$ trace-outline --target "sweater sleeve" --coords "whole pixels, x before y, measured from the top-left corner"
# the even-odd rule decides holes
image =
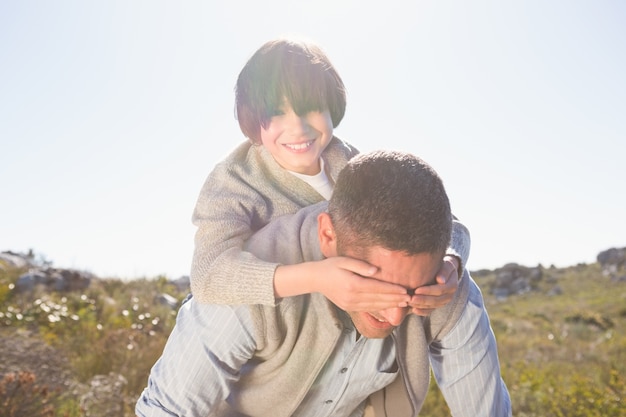
[[[461,223],[455,216],[453,222],[453,226],[450,245],[446,252],[447,255],[451,255],[457,257],[460,261],[461,264],[458,272],[460,279],[467,264],[469,257],[471,242],[470,233],[466,226]]]
[[[195,244],[190,277],[191,289],[194,296],[200,303],[233,304],[262,304],[271,305],[275,304],[273,284],[274,272],[278,264],[270,262],[263,262],[248,252],[242,250],[244,242],[252,235],[254,228],[255,209],[266,205],[260,196],[244,184],[228,179],[224,171],[218,167],[208,178],[203,187],[194,210],[193,222],[196,227]]]

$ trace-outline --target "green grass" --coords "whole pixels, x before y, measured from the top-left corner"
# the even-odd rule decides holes
[[[489,288],[495,277],[491,275],[476,280],[482,289],[498,345],[503,378],[509,388],[514,416],[559,416],[576,417],[581,416],[616,417],[624,414],[626,395],[626,283],[612,282],[602,274],[597,264],[560,269],[544,269],[544,276],[537,291],[499,301],[489,294]],[[432,387],[421,415],[434,417],[450,415],[442,405],[443,400],[436,387]],[[557,284],[563,290],[560,295],[548,296],[548,291]]]
[[[93,376],[114,372],[123,375],[127,382],[124,388],[125,415],[134,416],[134,402],[146,384],[150,369],[161,353],[166,340],[175,322],[176,311],[155,302],[155,297],[165,291],[181,300],[186,294],[179,292],[163,278],[134,280],[126,282],[115,279],[96,280],[84,293],[53,293],[37,292],[26,295],[15,295],[9,290],[23,271],[0,269],[0,337],[17,337],[15,332],[21,330],[33,334],[68,358],[72,374],[78,383],[87,384]],[[41,398],[42,383],[22,384],[11,390],[0,388],[0,417],[37,416],[76,416],[81,415],[78,399],[62,393],[46,391],[46,398]],[[32,407],[39,405],[37,413],[30,408],[26,414],[1,407],[3,403],[11,404],[12,398],[35,398],[39,401],[17,401],[21,403],[31,402]],[[42,362],[25,364],[30,370],[29,374],[38,382],[36,370],[45,364],[46,358],[41,358]]]
[[[536,291],[501,301],[490,295],[489,288],[495,278],[493,274],[476,278],[482,290],[497,340],[503,377],[510,391],[514,416],[594,416],[611,417],[623,415],[626,397],[626,283],[612,282],[602,274],[597,264],[562,269],[546,268]],[[181,300],[186,294],[180,293],[163,277],[130,281],[111,279],[96,280],[84,293],[36,293],[26,296],[14,296],[11,286],[23,271],[0,269],[0,337],[9,337],[19,330],[27,330],[66,356],[73,376],[78,382],[86,383],[95,375],[113,372],[123,375],[128,382],[124,389],[125,415],[132,417],[134,402],[145,385],[151,367],[159,356],[175,321],[175,311],[155,303],[155,296],[164,291]],[[0,404],[28,404],[27,414],[0,408],[0,417],[35,416],[61,416],[72,417],[82,415],[78,399],[67,393],[50,390],[36,382],[36,363],[32,374],[0,375]],[[449,412],[441,395],[433,382],[421,415],[433,417],[449,416]],[[556,284],[562,289],[561,295],[546,295]]]

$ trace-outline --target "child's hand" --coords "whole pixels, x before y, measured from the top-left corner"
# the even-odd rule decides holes
[[[377,311],[394,307],[406,307],[411,298],[404,287],[368,277],[373,275],[379,270],[367,262],[347,257],[332,257],[318,262],[317,289],[340,308],[346,311]]]
[[[451,301],[458,287],[458,260],[451,256],[446,256],[442,265],[436,276],[436,284],[421,287],[416,289],[409,303],[412,308],[412,312],[417,315],[426,316],[430,314],[434,309],[445,305]]]

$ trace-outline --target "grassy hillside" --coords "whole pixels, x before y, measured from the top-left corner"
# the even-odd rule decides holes
[[[168,293],[180,301],[186,294],[164,278],[124,282],[113,279],[98,279],[84,292],[14,294],[13,285],[23,270],[0,268],[0,416],[82,416],[85,408],[98,416],[133,416],[134,402],[145,385],[150,368],[160,353],[175,320],[175,309],[157,302],[159,294]],[[495,278],[494,272],[477,274],[476,279],[483,291],[498,343],[503,375],[511,393],[514,416],[621,416],[625,407],[626,391],[626,283],[612,281],[603,275],[597,263],[562,269],[544,269],[542,279],[533,292],[499,301],[489,294],[489,289]],[[431,391],[421,415],[434,417],[450,415],[435,385],[431,385]],[[95,375],[109,375],[116,383],[105,389]],[[107,403],[107,410],[98,412],[98,401]],[[560,295],[547,295],[558,285]],[[104,393],[110,393],[110,398],[97,398]]]
[[[543,277],[534,291],[502,300],[495,299],[488,291],[495,278],[493,273],[475,278],[482,290],[497,340],[503,377],[509,389],[513,405],[513,415],[517,417],[536,416],[590,417],[624,416],[626,396],[626,282],[613,282],[603,275],[597,263],[561,269],[543,269]],[[432,386],[434,394],[429,399],[423,414],[430,416],[445,416],[450,414],[442,411],[443,400]],[[549,295],[557,287],[561,288],[559,295]]]

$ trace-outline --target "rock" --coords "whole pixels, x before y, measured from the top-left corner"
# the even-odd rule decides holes
[[[495,299],[501,300],[506,299],[510,294],[509,290],[506,288],[493,288],[492,291],[493,295],[497,298]]]
[[[159,304],[164,305],[166,305],[175,310],[178,306],[178,300],[174,297],[168,294],[164,293],[162,293],[155,297],[155,301]]]
[[[68,359],[63,352],[48,345],[37,334],[24,330],[13,330],[9,328],[0,328],[0,375],[12,372],[31,372],[36,375],[38,384],[45,386],[52,390],[66,390],[71,384],[73,377]]]
[[[47,279],[46,275],[42,272],[37,270],[32,270],[20,276],[17,281],[15,285],[15,290],[19,293],[21,293],[33,291],[36,285],[45,285]]]
[[[97,375],[92,378],[89,385],[89,390],[80,397],[80,404],[84,412],[84,417],[118,417],[124,415],[123,389],[127,385],[127,381],[122,375],[112,372],[107,375]]]
[[[15,286],[15,290],[20,293],[33,291],[36,287],[41,286],[44,290],[61,292],[72,291],[78,291],[86,289],[90,285],[93,275],[88,273],[72,270],[64,269],[48,268],[42,269],[34,268],[19,277]]]
[[[620,269],[626,265],[626,248],[611,248],[601,252],[597,256],[597,260],[603,268],[613,265]]]
[[[543,275],[541,267],[529,268],[514,263],[510,263],[494,271],[496,276],[494,282],[491,287],[491,292],[498,298],[505,298],[510,295],[521,294],[531,291],[539,280],[541,280]]]
[[[27,256],[8,251],[9,252],[0,252],[0,265],[3,263],[10,267],[19,269],[24,268],[31,266],[31,263]]]
[[[179,292],[189,292],[190,290],[190,277],[185,275],[175,280],[171,281],[176,287]]]
[[[614,281],[620,281],[619,277],[626,268],[626,248],[611,248],[601,252],[597,256],[597,260],[602,269],[602,274]]]
[[[561,295],[563,294],[563,290],[562,289],[559,285],[556,285],[550,289],[547,294],[547,295],[552,296]]]
[[[93,276],[90,274],[73,270],[63,269],[57,271],[57,276],[55,284],[56,291],[81,291],[89,287]]]
[[[626,275],[618,276],[616,275],[611,277],[611,281],[616,282],[626,282]]]

